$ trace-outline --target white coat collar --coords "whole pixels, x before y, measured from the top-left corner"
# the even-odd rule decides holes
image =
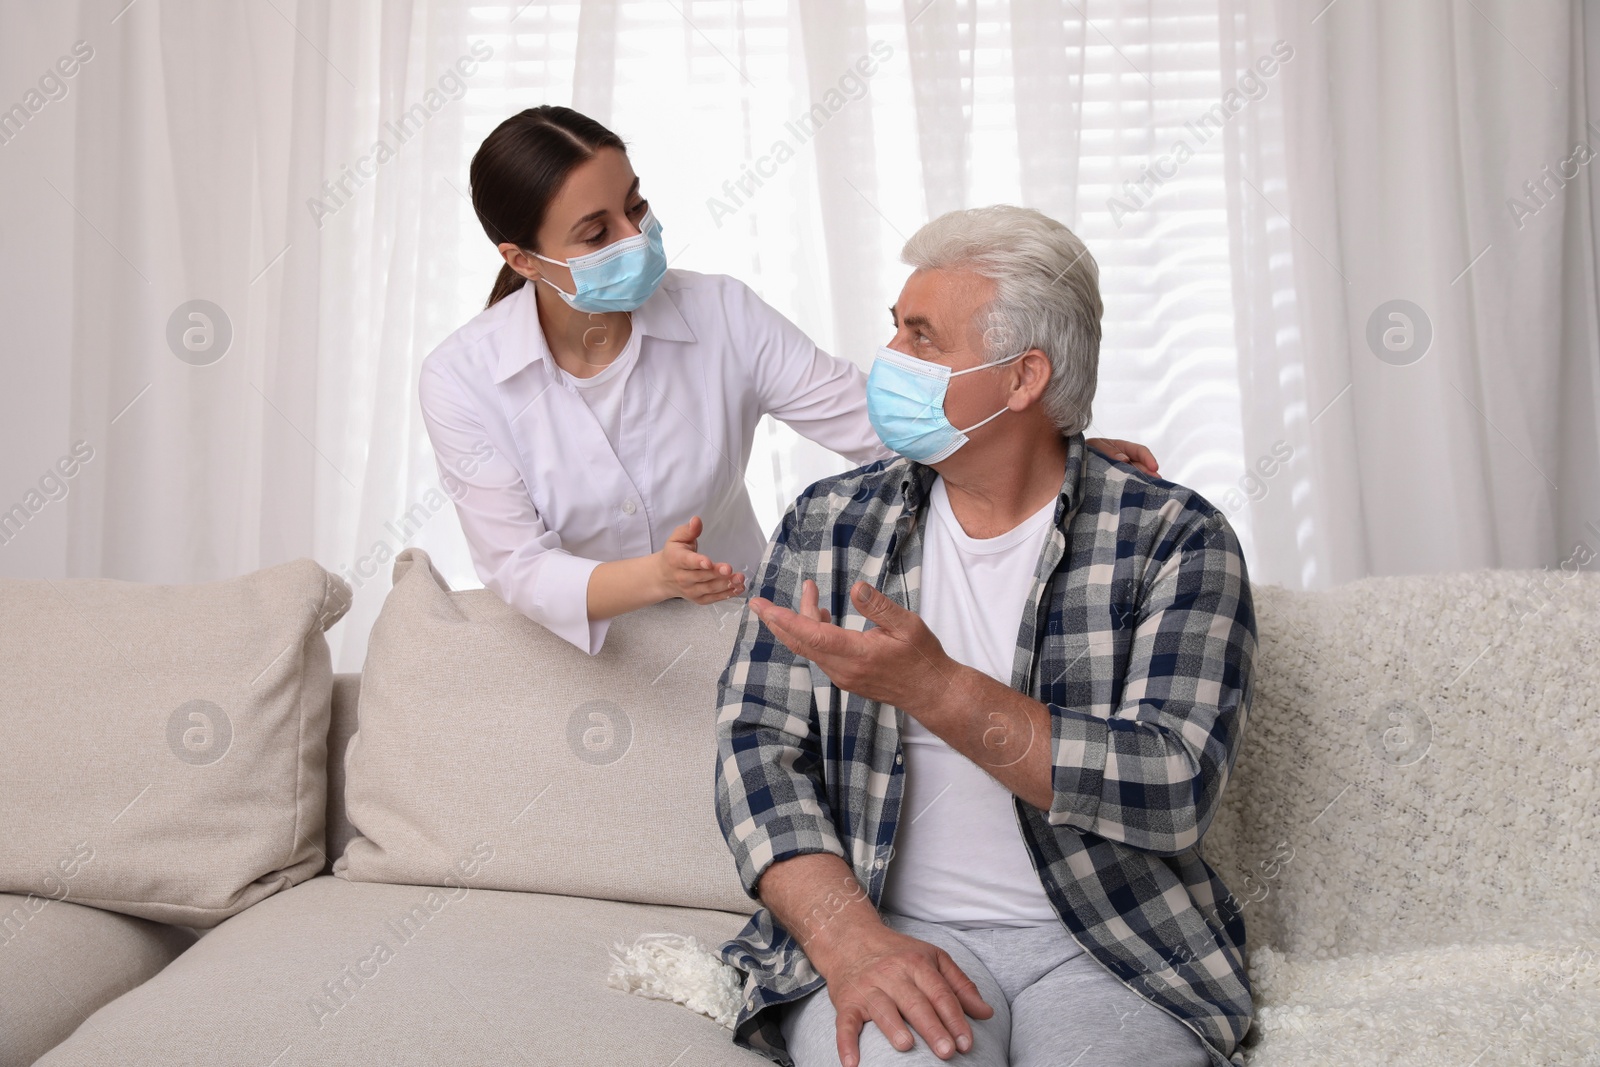
[[[494,378],[497,384],[503,382],[533,362],[542,360],[552,372],[555,366],[539,321],[533,282],[528,282],[503,299],[512,305],[508,325],[513,327],[500,347]],[[645,303],[633,313],[633,327],[643,336],[678,342],[694,342],[696,338],[668,288],[673,276],[670,272]]]

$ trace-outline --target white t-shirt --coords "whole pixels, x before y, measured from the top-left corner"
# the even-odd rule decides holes
[[[902,739],[905,760],[903,801],[882,901],[887,911],[964,928],[1059,924],[1020,833],[1012,793],[978,765],[907,715]],[[942,476],[933,482],[923,547],[920,613],[953,659],[1010,685],[1022,612],[1055,510],[1055,498],[1012,530],[992,538],[968,537],[952,512]]]
[[[619,445],[626,380],[636,363],[641,347],[641,332],[633,328],[623,348],[607,366],[596,374],[587,378],[574,375],[564,369],[559,369],[562,378],[574,386],[596,417],[614,452],[621,453]]]

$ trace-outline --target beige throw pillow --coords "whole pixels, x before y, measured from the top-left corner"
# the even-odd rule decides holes
[[[592,658],[483,590],[451,592],[423,551],[411,547],[395,558],[393,587],[371,632],[359,695],[359,726],[345,757],[347,814],[359,833],[333,868],[348,880],[520,890],[751,913],[753,909],[719,829],[714,810],[716,683],[733,645],[740,601],[702,607],[682,600],[668,602],[615,619],[600,653]]]
[[[350,606],[350,587],[307,558],[221,582],[162,586],[112,580],[0,580],[0,829],[0,890],[77,903],[174,924],[205,928],[319,872],[322,867],[331,668],[325,632]]]

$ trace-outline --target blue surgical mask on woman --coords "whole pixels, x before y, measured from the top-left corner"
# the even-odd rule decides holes
[[[905,457],[924,464],[935,463],[947,458],[968,441],[968,434],[1009,410],[1007,406],[964,430],[954,427],[945,415],[944,404],[949,378],[1009,363],[1026,354],[1026,350],[1000,360],[953,372],[946,366],[912,357],[885,346],[879,349],[869,374],[866,391],[869,420],[886,447]]]
[[[561,261],[533,253],[538,259],[567,267],[571,273],[576,292],[568,293],[544,278],[574,310],[594,313],[636,310],[651,296],[660,283],[667,269],[661,235],[662,227],[648,207],[640,225],[641,233],[621,239],[593,252]]]

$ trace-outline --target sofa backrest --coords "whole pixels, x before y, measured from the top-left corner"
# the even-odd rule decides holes
[[[1283,951],[1332,954],[1447,942],[1487,928],[1595,927],[1600,868],[1595,762],[1600,750],[1600,576],[1585,573],[1491,571],[1427,577],[1376,578],[1317,593],[1253,585],[1260,645],[1244,746],[1200,851],[1235,895],[1253,945],[1271,944]],[[360,675],[336,675],[329,751],[328,854],[336,858],[356,832],[344,813],[344,747],[355,730]],[[707,772],[704,786],[658,802],[709,811],[714,740],[708,727],[681,755]],[[699,667],[713,681],[714,658]]]
[[[1260,645],[1244,746],[1201,850],[1239,900],[1250,942],[1315,956],[1448,944],[1494,932],[1568,937],[1580,927],[1599,934],[1600,809],[1594,764],[1600,752],[1600,575],[1567,571],[1500,571],[1369,579],[1319,593],[1254,586]]]

